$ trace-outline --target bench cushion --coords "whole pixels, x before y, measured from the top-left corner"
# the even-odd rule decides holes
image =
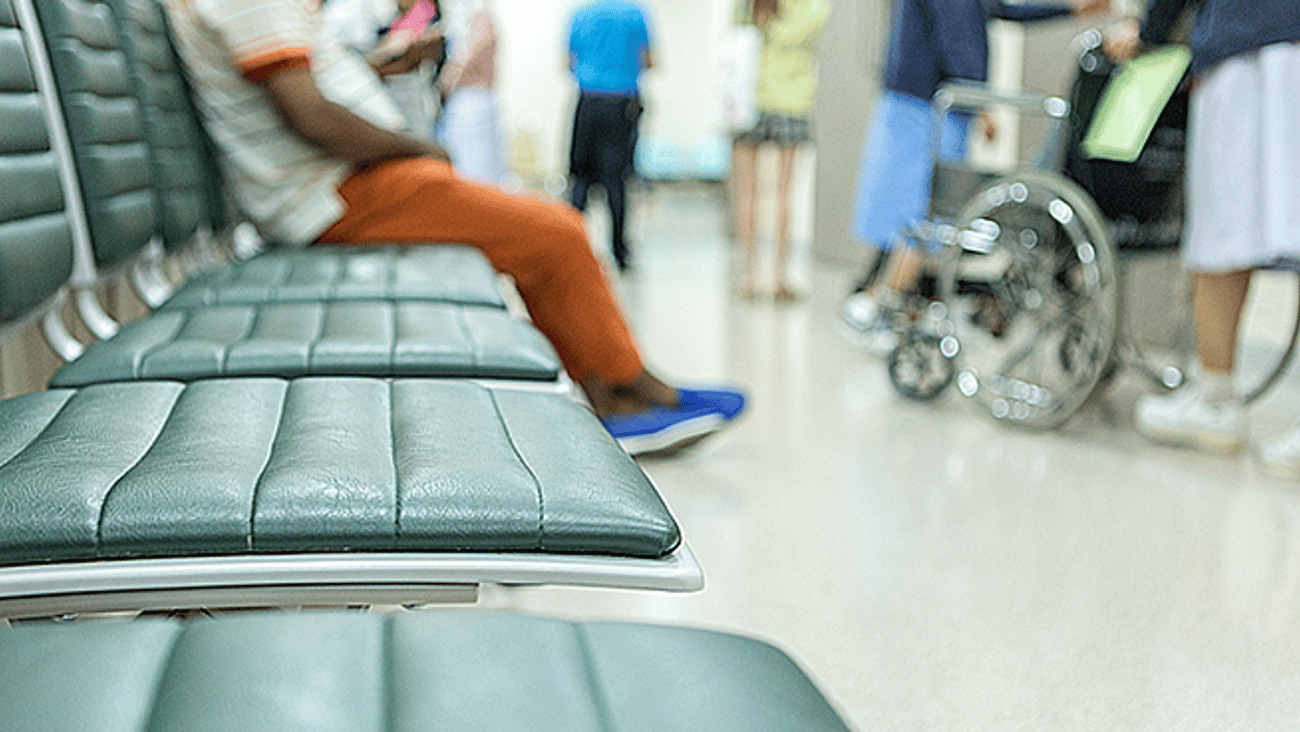
[[[0,0],[0,274],[0,323],[12,322],[50,298],[68,277],[72,267],[72,243],[70,226],[63,210],[64,200],[55,157],[51,150],[50,141],[25,42],[9,0]]]
[[[386,616],[361,613],[256,614],[186,622],[170,619],[64,624],[40,623],[0,629],[0,727],[13,732],[60,729],[106,732],[169,731],[351,732],[437,730],[608,732],[704,730],[711,732],[844,732],[848,728],[797,665],[781,651],[755,640],[716,632],[609,622],[578,623],[508,614],[442,610]]]
[[[120,383],[28,394],[0,402],[0,565],[122,557],[162,557],[280,552],[549,552],[653,558],[669,555],[679,544],[679,529],[651,483],[583,405],[553,394],[487,389],[466,381],[319,378]]]
[[[346,301],[266,304],[163,310],[128,324],[111,339],[93,344],[82,357],[58,370],[51,382],[55,387],[76,387],[97,383],[146,379],[184,381],[232,376],[281,376],[324,375],[456,377],[555,381],[562,370],[550,343],[534,327],[497,308],[434,302]]]
[[[480,251],[464,245],[393,246],[316,246],[306,250],[273,250],[246,261],[191,278],[163,305],[163,309],[270,302],[395,299],[437,301],[505,307],[493,268]]]

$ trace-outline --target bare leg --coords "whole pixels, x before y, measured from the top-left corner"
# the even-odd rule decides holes
[[[919,251],[914,247],[907,247],[899,246],[888,254],[889,258],[884,275],[881,279],[881,286],[896,295],[900,295],[909,291],[916,286],[922,270],[923,258]]]
[[[1229,273],[1194,273],[1194,312],[1197,340],[1197,348],[1203,368],[1210,373],[1229,374],[1233,371],[1239,324],[1253,270],[1246,270]]]
[[[597,415],[602,416],[633,413],[659,406],[676,406],[678,398],[677,391],[644,369],[635,379],[627,384],[619,385],[610,384],[594,374],[581,380],[581,385]]]
[[[744,272],[741,282],[742,293],[752,295],[755,290],[756,245],[755,238],[755,201],[757,190],[757,146],[737,141],[733,143],[731,176],[733,184],[733,218],[736,235],[744,247]]]
[[[776,220],[776,258],[775,267],[776,299],[781,300],[793,300],[796,296],[793,290],[788,286],[787,275],[790,199],[790,185],[797,149],[796,145],[782,145],[779,149],[779,166],[776,190],[777,215]]]

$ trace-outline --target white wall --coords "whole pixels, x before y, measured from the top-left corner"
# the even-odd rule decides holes
[[[571,12],[587,0],[494,0],[501,46],[498,73],[504,133],[512,140],[519,129],[531,131],[537,141],[536,158],[542,174],[565,171],[572,113],[577,88],[564,65],[567,52],[567,27]],[[731,20],[732,0],[641,0],[651,18],[657,66],[642,77],[648,112],[642,123],[642,134],[669,139],[683,145],[722,131],[717,69],[720,37]]]

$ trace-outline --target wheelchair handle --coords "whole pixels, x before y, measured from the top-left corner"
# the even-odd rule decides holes
[[[951,108],[975,109],[996,105],[1010,106],[1023,112],[1040,114],[1056,119],[1063,119],[1069,113],[1069,103],[1062,98],[1027,90],[1000,90],[983,83],[963,81],[953,81],[942,84],[934,96],[933,104],[941,120]]]

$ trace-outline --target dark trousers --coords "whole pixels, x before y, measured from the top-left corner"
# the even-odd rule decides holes
[[[638,122],[642,108],[638,97],[582,93],[576,108],[570,155],[571,204],[580,210],[585,210],[590,186],[598,183],[605,191],[612,222],[612,251],[620,267],[625,269],[630,260],[624,234],[625,214],[625,182],[632,172]]]

